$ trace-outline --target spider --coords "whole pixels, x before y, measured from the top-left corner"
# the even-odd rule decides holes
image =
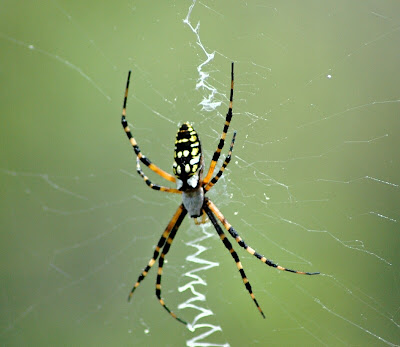
[[[223,130],[218,146],[212,158],[210,166],[204,177],[202,172],[205,168],[201,145],[198,134],[189,123],[182,124],[177,132],[175,144],[173,170],[174,176],[161,169],[150,161],[141,151],[129,128],[126,118],[126,108],[131,71],[129,71],[126,85],[121,122],[124,130],[137,157],[137,172],[149,187],[155,190],[182,195],[182,201],[163,233],[156,246],[152,257],[138,278],[128,297],[129,302],[137,288],[158,259],[158,269],[155,294],[160,303],[171,316],[183,324],[189,324],[179,317],[167,307],[161,295],[161,281],[165,256],[166,256],[179,228],[187,213],[197,221],[197,217],[202,217],[201,223],[205,223],[206,217],[210,220],[224,245],[234,259],[245,286],[253,301],[263,318],[266,318],[254,295],[239,258],[218,222],[218,220],[241,247],[267,265],[283,271],[306,275],[316,275],[320,272],[305,272],[289,269],[278,265],[257,252],[252,247],[248,246],[212,201],[204,195],[218,182],[231,159],[232,152],[235,141],[236,130],[233,135],[228,153],[218,173],[213,176],[216,165],[224,145],[227,133],[232,117],[233,92],[234,84],[234,62],[231,66],[231,83],[229,109],[227,113]],[[176,183],[176,188],[172,188],[158,185],[151,182],[141,169],[140,162],[157,174],[168,181]]]

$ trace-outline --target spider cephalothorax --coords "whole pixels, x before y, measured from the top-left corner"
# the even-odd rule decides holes
[[[187,214],[194,218],[204,215],[209,218],[224,245],[234,260],[247,290],[260,313],[265,318],[264,314],[255,298],[249,281],[246,276],[238,255],[233,248],[218,222],[219,221],[236,242],[249,253],[267,265],[283,271],[306,275],[314,275],[318,272],[305,272],[288,269],[278,265],[260,254],[250,247],[244,241],[211,200],[205,197],[206,193],[217,183],[231,159],[232,150],[234,146],[236,131],[233,135],[229,151],[220,169],[216,175],[214,171],[224,145],[232,115],[233,90],[234,84],[233,62],[232,61],[231,80],[231,85],[229,105],[222,134],[217,148],[213,155],[209,169],[204,178],[202,175],[204,167],[200,141],[197,133],[189,123],[182,124],[177,133],[175,144],[173,170],[174,176],[166,172],[151,162],[147,157],[142,154],[136,141],[132,135],[125,116],[129,84],[131,72],[129,71],[126,87],[121,122],[127,136],[137,157],[137,171],[149,187],[155,190],[182,195],[182,202],[164,231],[156,246],[152,257],[138,278],[129,295],[128,300],[132,297],[134,292],[141,282],[158,259],[158,268],[156,284],[156,295],[160,303],[169,314],[182,323],[187,324],[167,307],[161,295],[161,279],[165,257],[182,222]],[[177,189],[152,183],[142,170],[140,164],[142,163],[155,173],[170,182],[176,183]]]

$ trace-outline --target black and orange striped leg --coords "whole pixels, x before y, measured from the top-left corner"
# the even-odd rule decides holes
[[[139,174],[143,179],[147,185],[149,187],[155,190],[160,191],[172,193],[181,194],[183,192],[175,188],[171,188],[163,186],[157,185],[158,184],[153,184],[149,179],[143,172],[140,165],[140,161],[138,157],[137,159],[137,171]]]
[[[226,237],[222,229],[219,225],[211,209],[205,204],[204,209],[209,218],[216,230],[225,247],[226,247],[235,261],[240,274],[241,274],[242,279],[245,286],[257,308],[263,317],[266,318],[254,295],[252,291],[252,288],[248,279],[247,278],[239,258],[237,254],[233,248],[231,243]]]
[[[236,231],[229,223],[218,209],[215,204],[208,199],[206,199],[206,204],[224,226],[225,228],[242,248],[244,248],[247,252],[251,254],[260,260],[267,265],[275,268],[279,270],[298,274],[307,275],[316,275],[320,272],[306,272],[289,269],[278,265],[273,262],[257,252],[252,248],[245,243],[244,241]]]
[[[170,234],[173,230],[177,229],[181,223],[187,212],[183,205],[181,204],[175,213],[159,240],[154,252],[153,256],[148,263],[148,264],[139,276],[137,281],[130,292],[128,297],[128,301],[130,300],[134,292],[139,285],[142,280],[146,277],[149,271],[156,261],[160,253],[161,248],[163,247],[168,238]]]
[[[204,188],[205,192],[206,192],[214,186],[218,181],[222,175],[225,169],[229,163],[231,159],[232,152],[235,141],[236,134],[236,130],[233,135],[229,151],[227,156],[220,170],[219,171],[213,178]]]
[[[167,180],[172,182],[176,182],[176,178],[158,167],[154,164],[146,157],[142,154],[138,146],[136,141],[132,135],[126,119],[126,111],[128,92],[131,74],[131,70],[129,70],[128,75],[125,92],[122,112],[121,123],[126,134],[138,159],[151,170]]]
[[[231,81],[230,100],[228,112],[226,115],[226,118],[222,134],[217,149],[214,153],[210,166],[209,170],[203,181],[206,185],[209,182],[214,171],[217,162],[220,156],[222,148],[223,148],[226,136],[232,117],[233,94],[234,82],[234,64],[232,61],[231,68]]]
[[[155,293],[160,303],[169,314],[174,318],[187,326],[187,322],[176,316],[177,315],[168,308],[165,303],[161,296],[161,282],[163,270],[164,260],[169,250],[171,245],[180,225],[187,213],[186,209],[184,209],[181,214],[177,220],[175,225],[168,237],[168,238],[162,250],[162,252],[158,260],[159,265],[158,270],[156,284],[156,289]]]

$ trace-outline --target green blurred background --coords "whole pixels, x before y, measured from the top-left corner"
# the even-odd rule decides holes
[[[399,67],[400,55],[400,3],[396,1],[248,1],[172,1],[148,2],[126,1],[61,1],[41,0],[32,2],[1,1],[0,9],[0,97],[2,154],[0,158],[1,218],[1,241],[0,344],[10,346],[126,346],[148,346],[219,345],[244,346],[395,345],[400,343],[399,245],[400,195],[399,137],[400,119]],[[235,245],[266,319],[262,319],[248,296],[234,263],[210,225],[200,228],[187,219],[182,225],[164,268],[163,295],[170,308],[191,323],[201,311],[192,308],[178,309],[179,305],[194,296],[182,287],[194,279],[187,275],[191,270],[205,281],[192,287],[207,298],[193,303],[213,313],[196,321],[221,329],[202,339],[192,340],[210,330],[205,326],[190,331],[167,315],[154,296],[156,268],[136,291],[132,304],[126,302],[127,294],[152,254],[152,249],[179,203],[179,197],[149,190],[135,171],[135,158],[119,123],[128,68],[133,70],[128,105],[128,119],[144,154],[171,173],[174,139],[178,124],[190,120],[200,135],[208,163],[217,144],[227,110],[231,61],[235,61],[234,117],[228,139],[234,129],[238,131],[234,157],[223,178],[209,195],[244,239],[258,251],[283,266],[308,271],[322,271],[320,277],[299,276],[270,269]],[[196,272],[202,266],[186,258],[198,250],[189,244],[205,234],[214,235],[197,243],[206,249],[198,257],[220,266]],[[148,173],[155,182],[166,184],[160,178]],[[209,74],[202,85],[201,73]]]

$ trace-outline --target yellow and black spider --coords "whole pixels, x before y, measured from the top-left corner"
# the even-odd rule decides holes
[[[160,303],[169,313],[173,317],[183,324],[188,324],[167,307],[161,296],[161,280],[163,269],[164,259],[185,216],[189,212],[190,217],[195,218],[202,216],[204,223],[206,214],[217,232],[224,245],[228,250],[233,258],[240,273],[244,284],[252,299],[261,314],[265,319],[265,316],[256,299],[238,256],[216,219],[218,219],[229,233],[241,247],[267,265],[283,271],[306,275],[316,275],[320,272],[304,272],[288,269],[278,265],[260,254],[247,245],[211,200],[204,196],[221,177],[230,160],[235,140],[236,132],[234,132],[228,154],[222,166],[216,175],[212,177],[223,146],[232,116],[232,110],[234,79],[234,64],[232,61],[231,70],[231,84],[229,108],[227,113],[223,130],[218,147],[214,153],[208,172],[203,179],[204,161],[200,141],[197,133],[189,123],[182,124],[177,133],[175,144],[173,169],[174,177],[155,165],[141,153],[136,141],[132,135],[126,119],[126,108],[131,71],[128,74],[122,113],[121,123],[137,157],[137,171],[151,189],[172,193],[182,194],[182,203],[178,208],[159,240],[154,252],[153,256],[138,278],[129,295],[128,300],[130,300],[134,292],[158,258],[158,270],[156,284],[156,295]],[[140,162],[165,179],[176,184],[177,188],[171,188],[153,184],[141,169]]]

